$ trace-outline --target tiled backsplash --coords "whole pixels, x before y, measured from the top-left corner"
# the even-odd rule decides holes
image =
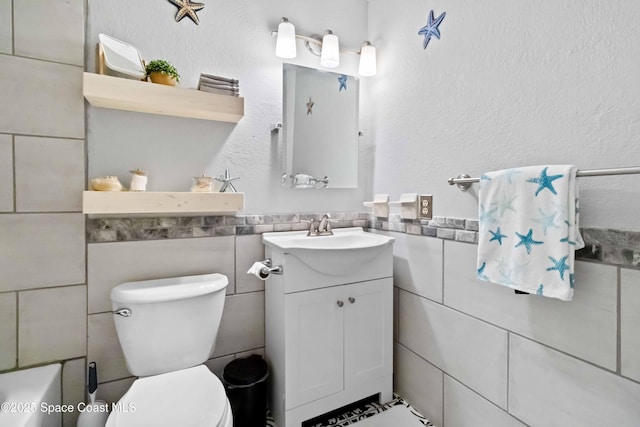
[[[97,218],[90,218],[87,222],[87,242],[94,243],[125,241],[154,240],[223,236],[260,234],[270,232],[307,230],[312,220],[317,222],[326,213],[291,213],[279,214],[224,216]],[[404,220],[397,214],[392,214],[387,218],[379,218],[365,212],[334,212],[330,215],[332,228],[361,227],[385,231],[390,231],[476,244],[478,243],[479,220],[451,217],[435,217],[431,220]],[[576,252],[576,258],[629,267],[640,267],[640,232],[594,228],[581,228],[586,247]]]

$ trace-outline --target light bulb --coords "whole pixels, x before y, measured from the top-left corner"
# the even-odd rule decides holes
[[[275,56],[286,59],[295,58],[297,54],[296,49],[296,42],[295,27],[288,19],[283,17],[281,22],[278,27]]]
[[[358,73],[361,76],[367,77],[376,75],[377,70],[376,61],[376,48],[368,42],[364,42],[361,49]]]
[[[334,68],[338,67],[340,62],[339,55],[339,40],[337,36],[330,31],[332,30],[327,30],[327,31],[323,38],[322,43],[322,47],[320,63],[322,67],[329,68]]]

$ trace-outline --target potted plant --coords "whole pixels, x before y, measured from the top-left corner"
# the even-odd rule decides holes
[[[153,83],[165,84],[166,85],[175,86],[178,81],[179,83],[179,75],[175,67],[166,61],[162,60],[151,60],[146,66],[147,75]]]

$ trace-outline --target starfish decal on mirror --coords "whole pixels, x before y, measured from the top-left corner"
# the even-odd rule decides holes
[[[307,108],[307,115],[311,115],[313,113],[312,109],[314,105],[314,102],[313,102],[311,97],[310,96],[308,103],[306,104]]]
[[[347,77],[345,74],[341,74],[338,78],[339,84],[339,91],[346,90],[347,90]]]
[[[535,183],[538,184],[538,188],[535,194],[536,198],[540,192],[545,188],[552,192],[555,196],[557,193],[553,186],[553,181],[562,178],[564,175],[561,174],[549,176],[547,174],[548,167],[546,167],[541,171],[540,177],[536,178],[527,179],[527,182]]]
[[[440,32],[438,28],[445,16],[447,12],[443,12],[438,18],[434,18],[434,13],[432,9],[429,15],[427,24],[419,30],[418,35],[424,35],[423,49],[426,49],[430,41],[432,36],[440,40]]]
[[[167,0],[170,2],[179,8],[179,9],[175,17],[176,22],[181,21],[187,15],[194,23],[198,25],[200,21],[196,13],[197,11],[202,10],[205,6],[204,4],[192,2],[191,0]]]

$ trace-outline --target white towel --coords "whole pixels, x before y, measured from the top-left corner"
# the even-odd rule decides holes
[[[534,166],[491,172],[482,175],[480,182],[479,203],[479,218],[480,222],[477,277],[482,280],[504,285],[517,290],[568,301],[573,298],[575,250],[585,246],[578,229],[578,192],[576,182],[576,167],[572,165],[550,165],[546,166]]]

